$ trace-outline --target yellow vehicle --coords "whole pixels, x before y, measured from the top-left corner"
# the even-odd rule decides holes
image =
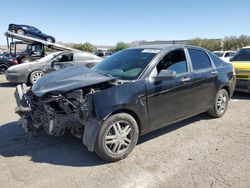
[[[236,77],[237,79],[235,91],[236,90],[250,93],[250,46],[246,46],[248,47],[241,48],[237,54],[231,59],[231,61],[233,65],[236,70]]]

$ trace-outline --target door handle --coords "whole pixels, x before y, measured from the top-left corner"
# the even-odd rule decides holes
[[[217,75],[218,73],[218,71],[214,70],[210,73],[213,75]]]
[[[192,79],[189,77],[183,77],[183,79],[182,77],[180,81],[184,83],[187,82],[188,82]]]

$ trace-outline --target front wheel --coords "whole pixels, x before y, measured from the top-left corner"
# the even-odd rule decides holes
[[[38,80],[46,74],[42,71],[38,70],[33,72],[30,74],[30,76],[29,81],[32,86],[36,81],[37,83],[37,79]]]
[[[54,41],[51,37],[47,37],[49,38],[46,38],[46,41],[53,43],[54,43]]]
[[[223,116],[227,109],[228,104],[229,100],[229,96],[227,91],[225,89],[221,89],[217,94],[215,100],[214,106],[212,110],[208,112],[208,114],[214,117],[219,118]]]
[[[18,29],[16,33],[20,35],[25,35],[25,33],[23,29]]]
[[[117,161],[127,157],[128,155],[133,149],[136,145],[138,140],[139,134],[138,124],[137,123],[135,119],[130,115],[126,113],[119,113],[111,116],[106,119],[102,124],[98,135],[97,138],[95,150],[98,155],[105,160],[111,162]]]

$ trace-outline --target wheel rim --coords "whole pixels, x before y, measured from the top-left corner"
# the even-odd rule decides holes
[[[44,73],[42,72],[35,72],[32,76],[32,82],[34,83],[38,80],[43,76],[44,76]]]
[[[217,110],[220,114],[224,113],[225,109],[226,109],[227,101],[227,97],[225,93],[221,93],[218,97],[216,105],[217,109]]]
[[[4,74],[7,69],[7,67],[5,66],[0,66],[0,74]]]
[[[20,29],[18,31],[17,29],[17,34],[22,35],[24,35],[24,31]]]
[[[113,124],[110,127],[105,138],[105,146],[108,151],[113,154],[118,154],[123,152],[127,150],[131,144],[132,140],[132,132],[131,134],[132,127],[130,123],[126,121],[118,121]]]

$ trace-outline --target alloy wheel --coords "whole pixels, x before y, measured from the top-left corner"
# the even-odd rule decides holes
[[[125,121],[118,121],[113,124],[110,127],[107,133],[105,140],[105,146],[108,151],[113,154],[118,154],[124,152],[128,149],[131,144],[132,140],[131,130],[131,126],[129,122]]]
[[[48,42],[53,42],[53,39],[49,37],[47,39]]]
[[[22,35],[24,35],[24,31],[22,29],[18,29],[17,32],[17,34]]]
[[[44,76],[44,73],[42,72],[35,72],[32,76],[32,82],[34,83],[42,77]]]
[[[219,93],[221,94],[219,95],[216,103],[216,107],[217,109],[220,114],[224,113],[224,112],[226,108],[227,102],[227,98],[226,94],[222,92],[223,93]]]

